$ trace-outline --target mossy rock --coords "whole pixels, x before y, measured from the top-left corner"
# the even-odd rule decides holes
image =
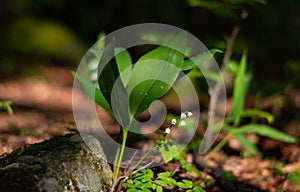
[[[5,191],[20,191],[24,192],[47,191],[86,191],[97,192],[101,191],[105,192],[110,190],[112,186],[112,173],[110,167],[106,162],[106,157],[99,142],[93,137],[88,135],[71,134],[63,136],[56,136],[49,140],[36,144],[28,145],[21,149],[17,149],[0,160],[0,192]],[[91,149],[87,146],[85,142],[88,142],[93,148]],[[83,142],[82,136],[85,141]]]

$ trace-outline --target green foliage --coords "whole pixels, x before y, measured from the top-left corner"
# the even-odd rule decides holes
[[[273,115],[261,110],[257,109],[244,109],[245,98],[247,93],[248,88],[250,84],[251,75],[246,71],[247,65],[247,54],[244,52],[238,66],[237,62],[231,61],[227,63],[226,68],[229,72],[235,76],[232,101],[231,111],[229,115],[225,117],[225,122],[223,126],[223,130],[227,132],[227,136],[212,150],[211,155],[222,148],[226,144],[228,140],[232,137],[236,138],[246,149],[250,154],[256,154],[260,152],[255,145],[247,138],[247,133],[253,133],[270,138],[284,142],[293,143],[297,142],[297,139],[277,130],[274,128],[267,125],[250,123],[243,125],[240,121],[245,117],[257,117],[267,119],[268,123],[273,123],[274,119]]]
[[[252,6],[256,4],[265,4],[266,0],[218,0],[188,0],[189,5],[193,7],[201,7],[205,9],[210,10],[216,15],[226,18],[226,17],[233,18],[238,18],[238,14],[240,10],[245,9],[248,5]]]
[[[273,174],[276,175],[280,176],[284,178],[288,181],[289,181],[297,186],[298,190],[300,189],[300,169],[296,169],[287,173],[285,173],[280,169],[284,166],[279,164],[279,166],[278,164],[274,170],[273,169]],[[284,191],[282,190],[277,190],[280,191]]]
[[[254,124],[247,124],[249,125],[245,125],[238,127],[240,128],[233,130],[234,134],[239,133],[243,133],[250,132],[255,133],[262,136],[266,136],[271,138],[277,140],[290,143],[294,143],[298,140],[297,139],[279,131],[271,127],[266,125]]]
[[[179,160],[180,163],[182,168],[186,169],[187,172],[194,172],[200,177],[202,176],[201,172],[195,167],[188,163],[182,155],[178,155],[173,159]]]
[[[123,185],[123,187],[127,188],[127,191],[153,191],[160,192],[164,191],[168,189],[179,189],[184,190],[190,192],[204,192],[205,190],[198,183],[194,183],[194,182],[190,180],[184,179],[180,181],[176,181],[173,177],[172,179],[172,173],[168,171],[159,173],[156,176],[152,170],[147,168],[148,169],[142,169],[140,173],[135,174],[132,178],[128,179]]]
[[[250,79],[251,75],[246,72],[247,62],[247,57],[245,53],[244,53],[241,59],[238,67],[235,71],[236,77],[234,83],[233,91],[232,106],[230,115],[226,118],[227,124],[225,125],[229,134],[233,136],[240,141],[243,146],[252,153],[255,154],[259,152],[255,145],[251,143],[245,135],[247,133],[255,133],[259,135],[264,136],[281,141],[290,143],[294,143],[298,140],[271,127],[266,125],[257,124],[253,124],[253,123],[240,126],[241,119],[244,117],[252,117],[256,116],[258,117],[267,119],[270,124],[274,121],[274,117],[270,114],[266,112],[260,110],[254,109],[244,109],[244,104],[247,91],[250,83]]]
[[[0,110],[6,110],[7,111],[9,115],[13,115],[14,114],[13,110],[11,106],[12,102],[10,101],[0,101]]]
[[[129,103],[130,116],[135,118],[148,108],[152,101],[166,94],[174,83],[178,75],[181,70],[189,70],[196,67],[209,60],[219,50],[213,50],[194,57],[188,60],[185,60],[184,56],[181,52],[185,52],[186,42],[186,33],[181,33],[165,46],[161,46],[143,55],[137,62],[133,68],[130,54],[125,50],[114,46],[114,42],[110,42],[104,49],[102,44],[95,46],[91,49],[91,55],[85,59],[87,59],[88,66],[94,64],[98,65],[98,74],[99,76],[96,83],[99,85],[99,89],[94,85],[92,80],[85,78],[78,74],[74,75],[82,87],[84,92],[93,100],[98,104],[107,110],[111,111],[107,104],[111,105],[111,98],[112,86],[116,83],[116,79],[120,76],[121,82],[118,83],[120,89],[125,89],[125,92],[121,91],[126,97],[130,92]],[[95,91],[102,99],[97,99],[97,96],[93,96]],[[181,47],[180,52],[172,48],[173,47]],[[117,100],[116,103],[123,103],[123,100]],[[91,89],[93,85],[95,88],[95,90]],[[106,99],[104,100],[102,96]]]
[[[171,161],[174,157],[174,154],[178,154],[181,151],[178,145],[174,144],[170,145],[168,145],[164,143],[160,145],[159,144],[158,148],[162,155],[163,160],[167,163],[167,162]]]
[[[160,46],[148,52],[141,56],[133,67],[130,54],[125,50],[119,47],[115,47],[114,39],[110,42],[105,47],[103,41],[97,42],[88,53],[85,58],[88,68],[86,71],[89,78],[84,77],[74,72],[73,73],[75,77],[88,97],[113,115],[118,122],[123,126],[123,141],[121,150],[116,156],[119,168],[121,162],[126,140],[128,129],[135,128],[135,119],[144,111],[148,108],[151,102],[159,98],[168,93],[175,82],[180,72],[186,70],[190,70],[208,61],[219,50],[213,50],[210,52],[206,52],[192,58],[186,60],[183,53],[187,52],[187,37],[186,33],[181,33],[171,40],[167,42],[164,46]],[[164,144],[158,144],[158,148],[161,152],[166,163],[171,160],[173,156],[179,153],[180,147],[176,145],[165,146]],[[112,114],[112,103],[114,103],[117,107]],[[180,50],[175,49],[180,47]],[[115,176],[119,175],[116,172]]]
[[[65,27],[55,22],[51,21],[42,20],[38,20],[30,18],[23,18],[15,21],[6,29],[5,34],[4,43],[7,47],[8,50],[13,51],[19,54],[23,54],[34,55],[42,57],[58,59],[77,60],[81,57],[84,49],[79,40],[72,31]]]
[[[287,180],[297,185],[300,190],[300,169],[296,169],[296,170],[289,172],[287,176]]]
[[[241,113],[243,109],[244,105],[245,98],[247,91],[248,86],[249,88],[249,82],[250,80],[249,75],[247,78],[246,72],[247,58],[247,54],[243,54],[242,58],[241,59],[234,83],[233,95],[232,100],[231,116],[234,117],[234,125],[238,125],[240,123]]]

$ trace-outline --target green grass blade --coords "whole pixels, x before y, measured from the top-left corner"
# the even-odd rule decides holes
[[[240,127],[234,130],[234,134],[237,133],[243,133],[248,132],[255,133],[259,135],[264,136],[277,140],[289,143],[293,143],[297,142],[297,139],[284,133],[277,130],[276,129],[266,125],[256,124],[249,124]]]
[[[237,75],[234,82],[234,87],[233,91],[231,115],[234,117],[234,124],[236,127],[239,123],[241,118],[241,116],[240,116],[244,106],[245,97],[246,95],[246,91],[248,91],[244,88],[247,87],[246,83],[247,83],[245,78],[247,62],[247,55],[248,54],[244,53],[241,59]]]
[[[242,110],[241,116],[244,117],[251,117],[256,116],[261,118],[265,118],[268,122],[269,123],[273,123],[274,121],[274,116],[271,114],[267,112],[261,110],[255,109],[248,109],[243,111]]]
[[[247,137],[246,137],[240,133],[234,133],[234,137],[238,140],[239,140],[242,145],[248,150],[252,153],[255,154],[259,153],[259,151],[255,145],[249,141]]]

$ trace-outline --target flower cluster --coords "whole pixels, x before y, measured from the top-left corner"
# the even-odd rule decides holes
[[[180,117],[179,126],[186,126],[186,122],[183,120],[192,116],[193,116],[193,113],[189,111],[185,111],[187,112],[181,113]],[[176,119],[172,119],[171,122],[170,126],[169,127],[165,129],[165,133],[166,135],[170,133],[171,129],[170,131],[171,126],[172,128],[175,124],[176,126],[177,121]]]

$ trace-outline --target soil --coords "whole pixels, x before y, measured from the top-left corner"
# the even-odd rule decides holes
[[[46,140],[56,135],[63,135],[73,132],[76,128],[72,111],[72,95],[73,77],[70,72],[70,68],[62,67],[47,66],[39,68],[39,74],[32,77],[26,77],[2,80],[0,82],[0,100],[10,100],[13,104],[14,115],[10,116],[4,111],[0,111],[0,155],[2,156],[28,144],[32,144]],[[257,156],[243,157],[239,152],[241,146],[235,140],[231,140],[225,148],[214,155],[210,163],[221,168],[220,170],[224,172],[231,172],[236,179],[236,182],[242,183],[246,186],[274,192],[279,190],[290,191],[300,191],[299,187],[287,180],[287,174],[292,171],[300,168],[300,149],[299,144],[287,144],[265,138],[260,138],[255,135],[250,135],[258,144],[261,154]],[[270,112],[275,116],[276,120],[273,126],[299,139],[300,139],[300,124],[295,117],[299,116],[300,102],[300,90],[288,88],[283,95],[275,95],[266,99],[261,102],[261,108]],[[107,118],[108,132],[113,138],[119,133],[119,127],[114,122],[110,116],[105,113],[103,109],[98,109],[103,118]],[[189,175],[183,170],[178,170],[174,176],[180,178],[191,178],[196,181],[200,179],[195,175]],[[173,161],[163,165],[158,170],[166,170],[175,171],[177,163]],[[223,191],[217,181],[214,185],[209,186],[203,182],[204,188],[208,191]],[[212,178],[216,176],[210,171],[196,164],[195,165],[203,172],[203,178]],[[249,96],[247,102],[247,106],[251,106],[254,103],[253,96]],[[195,162],[192,154],[187,154],[186,158],[191,162]],[[280,176],[274,173],[275,169],[279,169],[285,174]],[[148,143],[143,141],[137,141],[137,146],[145,145]],[[219,141],[225,135],[219,134]]]

